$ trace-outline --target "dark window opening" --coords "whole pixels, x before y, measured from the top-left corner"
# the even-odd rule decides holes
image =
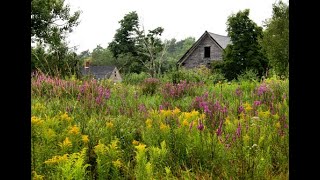
[[[204,52],[205,50],[204,54],[204,58],[210,58],[210,47],[204,47]]]

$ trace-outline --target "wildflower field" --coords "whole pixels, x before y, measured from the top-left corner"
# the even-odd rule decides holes
[[[32,125],[31,142],[31,170],[33,179],[150,179],[288,179],[289,169],[289,98],[289,81],[276,78],[268,78],[262,81],[248,81],[215,83],[208,81],[191,82],[181,81],[175,84],[162,79],[148,78],[138,84],[114,83],[109,81],[83,80],[72,79],[64,80],[39,74],[33,74],[31,90]]]

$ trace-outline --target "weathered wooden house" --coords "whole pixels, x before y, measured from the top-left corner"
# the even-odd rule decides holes
[[[222,60],[222,55],[223,51],[227,46],[227,45],[231,43],[230,37],[216,34],[205,31],[204,33],[178,61],[177,64],[178,67],[193,68],[202,65],[209,67],[212,62]]]
[[[104,79],[110,79],[115,82],[121,82],[122,80],[120,73],[116,66],[92,66],[87,63],[86,64],[81,70],[81,74],[84,76],[91,76],[95,79],[99,80]]]

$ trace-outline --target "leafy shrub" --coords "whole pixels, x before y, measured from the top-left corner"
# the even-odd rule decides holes
[[[140,83],[144,81],[145,79],[149,77],[149,75],[147,73],[143,72],[139,73],[141,74],[133,73],[124,74],[123,79],[123,83],[128,84],[135,84],[135,85]]]
[[[238,80],[241,81],[257,81],[258,79],[258,72],[252,69],[247,69],[239,75],[237,77]]]
[[[142,86],[142,90],[143,94],[149,94],[153,95],[156,91],[158,87],[160,84],[160,83],[159,79],[155,78],[148,78],[144,80]]]

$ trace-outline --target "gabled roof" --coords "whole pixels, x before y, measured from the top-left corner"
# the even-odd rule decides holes
[[[226,48],[228,44],[231,44],[231,40],[230,37],[226,36],[224,36],[216,34],[209,32],[208,32],[213,39],[224,49]]]
[[[87,75],[91,74],[92,75],[96,77],[94,78],[101,79],[105,78],[107,77],[108,79],[114,69],[117,67],[115,66],[89,66],[89,68],[82,67],[81,70],[81,74],[83,75]]]
[[[205,31],[203,35],[198,39],[180,59],[177,63],[178,64],[179,64],[183,63],[186,59],[196,48],[206,35],[209,35],[213,41],[217,43],[217,44],[221,49],[225,49],[227,45],[232,43],[230,37],[226,36],[224,36],[213,33],[206,31]]]

